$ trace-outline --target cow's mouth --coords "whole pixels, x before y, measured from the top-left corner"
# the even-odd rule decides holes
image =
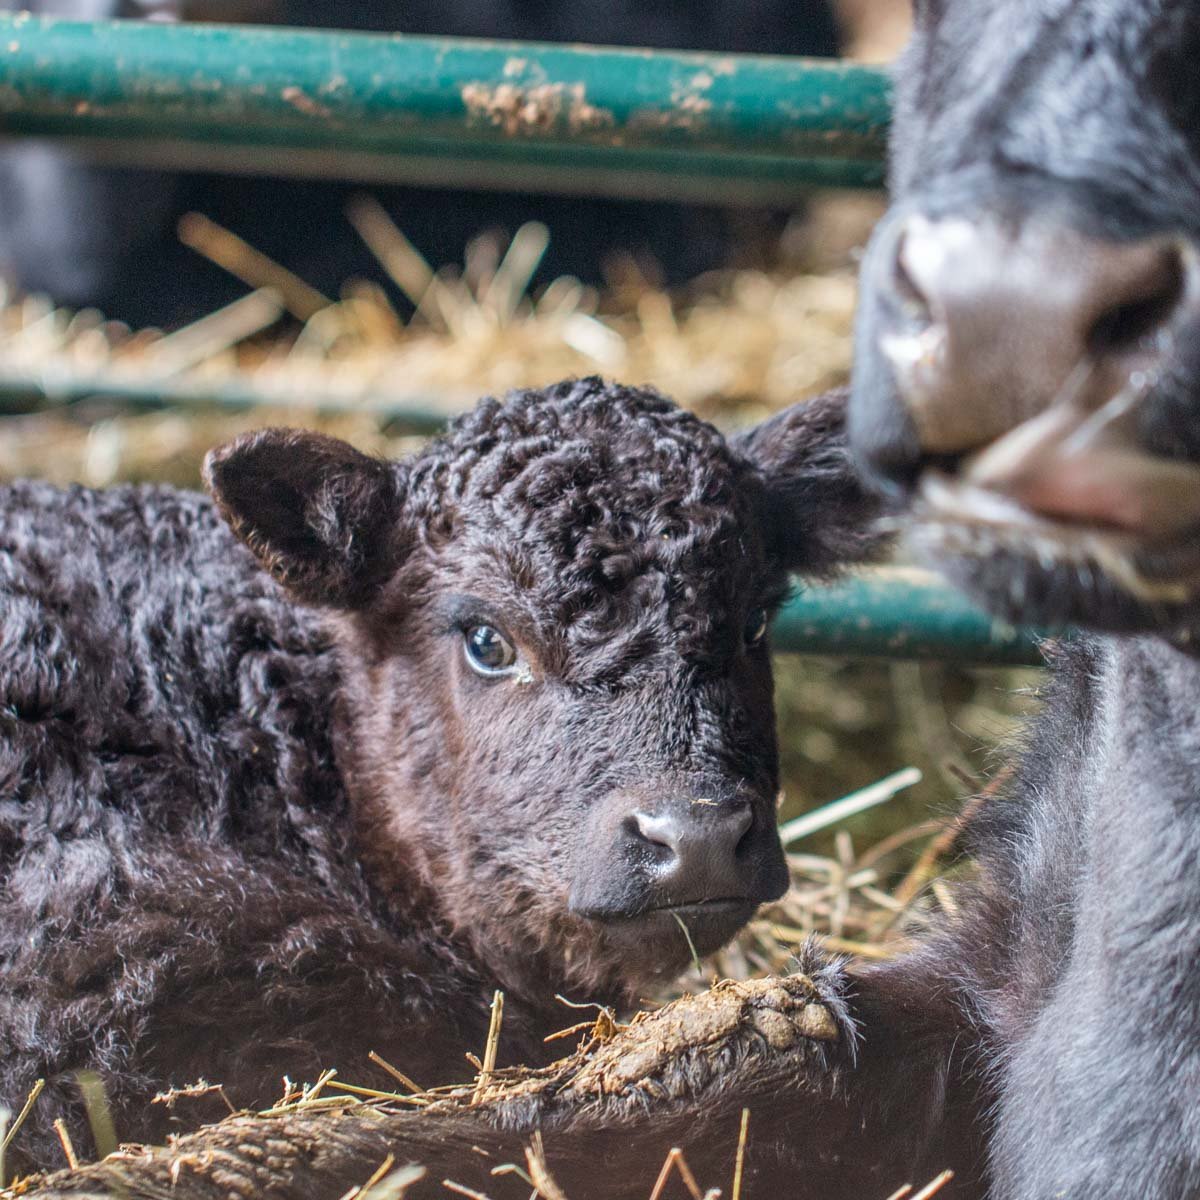
[[[1044,522],[1105,533],[1128,534],[1145,544],[1162,544],[1200,527],[1200,465],[1153,455],[1138,444],[1136,433],[1137,412],[1147,387],[1131,385],[1094,410],[1079,403],[1081,397],[1054,406],[1018,425],[963,462],[958,477],[970,488],[1008,500]]]
[[[955,476],[928,469],[921,478],[911,511],[909,541],[922,558],[928,559],[993,610],[1015,622],[1036,622],[1053,626],[1076,622],[1119,631],[1177,625],[1180,614],[1200,601],[1200,468],[1128,452],[1127,462],[1097,456],[1068,462],[1049,460],[1003,481],[972,470],[970,462]]]
[[[711,954],[726,944],[751,919],[760,902],[746,897],[721,897],[658,905],[629,913],[606,913],[601,920],[609,937],[621,944],[653,944],[664,948],[675,945],[683,962],[689,961],[692,949],[699,957]]]
[[[912,509],[914,546],[944,566],[947,559],[960,560],[957,575],[986,602],[1019,619],[1065,621],[1096,612],[1098,599],[1108,596],[1124,614],[1110,622],[1121,628],[1155,622],[1200,598],[1200,465],[1150,454],[1136,442],[1136,412],[1149,387],[1144,383],[1130,384],[1102,405],[1088,405],[1082,388],[957,462],[953,473],[927,468],[919,481]],[[963,569],[963,559],[990,560],[976,584]],[[1155,614],[1153,620],[1132,616],[1135,612]]]

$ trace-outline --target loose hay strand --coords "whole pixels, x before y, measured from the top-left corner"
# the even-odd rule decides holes
[[[473,1189],[448,1179],[443,1179],[442,1186],[446,1189],[454,1193],[468,1198],[468,1200],[492,1200],[492,1198],[485,1193]]]
[[[787,846],[878,805],[889,801],[901,792],[921,782],[923,774],[918,768],[908,767],[896,772],[873,784],[849,794],[840,799],[785,823],[779,829],[780,840]]]
[[[0,1104],[0,1192],[6,1187],[6,1181],[5,1164],[3,1146],[3,1140],[6,1134],[9,1120],[11,1116],[11,1112],[5,1107]]]
[[[746,1148],[750,1115],[750,1109],[747,1107],[742,1110],[731,1195],[731,1200],[740,1200],[744,1169]]]
[[[305,1089],[299,1102],[300,1105],[310,1104],[319,1098],[322,1091],[333,1080],[337,1073],[336,1069],[328,1069],[322,1073],[311,1087]]]
[[[426,1090],[372,1049],[368,1054],[368,1058],[415,1095],[421,1094]]]
[[[25,1103],[0,1142],[0,1182],[3,1178],[3,1160],[17,1133],[29,1115],[45,1087],[45,1079],[39,1078],[35,1083],[28,1094]]]
[[[345,1096],[321,1098],[326,1102],[336,1100],[351,1102],[354,1097],[362,1097],[369,1100],[379,1100],[424,1107],[432,1102],[423,1096],[412,1096],[349,1084],[338,1081],[330,1081],[328,1085],[332,1089],[349,1094]],[[301,1103],[288,1107],[310,1107],[314,1102]]]
[[[117,1149],[118,1141],[104,1084],[100,1076],[95,1071],[85,1070],[77,1072],[75,1077],[82,1095],[86,1113],[98,1158],[102,1160]]]
[[[355,1200],[363,1195],[391,1170],[395,1162],[395,1155],[389,1152],[381,1164],[380,1164],[363,1185],[355,1185],[342,1195],[341,1200]]]
[[[74,1171],[79,1168],[80,1162],[71,1139],[64,1120],[60,1117],[55,1119],[53,1126],[64,1152],[69,1168]]]
[[[533,1134],[530,1146],[526,1148],[525,1154],[530,1176],[537,1194],[545,1200],[567,1200],[566,1196],[552,1176],[547,1165],[542,1135],[540,1130]]]
[[[347,204],[346,213],[351,224],[391,279],[416,309],[420,308],[425,295],[435,283],[435,274],[427,261],[392,220],[379,201],[372,196],[363,194],[354,198]]]
[[[940,1174],[911,1198],[911,1200],[929,1200],[954,1178],[954,1171],[947,1169]]]
[[[393,1170],[389,1174],[364,1188],[356,1200],[403,1200],[411,1186],[424,1179],[427,1173],[425,1168],[414,1164]]]
[[[226,1094],[222,1084],[211,1084],[202,1078],[194,1083],[183,1087],[172,1087],[155,1095],[151,1100],[151,1104],[164,1106],[171,1111],[180,1099],[197,1099],[213,1095],[218,1095],[232,1116],[238,1111]]]
[[[685,922],[677,912],[671,914],[683,933],[686,942],[688,947],[693,967],[698,975],[702,975],[702,969],[701,962],[689,930]]]
[[[673,1170],[677,1172],[693,1200],[705,1200],[693,1175],[687,1164],[682,1149],[678,1147],[672,1147],[668,1152],[650,1195],[649,1200],[660,1200],[664,1190]]]
[[[495,313],[501,324],[507,324],[513,317],[549,245],[549,230],[541,222],[528,222],[519,228],[513,237],[503,259],[482,294],[481,304]]]
[[[285,307],[299,320],[307,321],[323,309],[332,307],[333,301],[291,272],[203,214],[192,212],[180,217],[177,234],[182,242],[254,289],[273,288],[279,295]]]
[[[474,1091],[473,1102],[477,1103],[481,1100],[490,1079],[495,1070],[499,1037],[503,1018],[504,994],[502,990],[497,989],[494,994],[491,1006],[491,1013],[488,1033],[483,1056]]]
[[[174,332],[170,333],[153,343],[145,353],[145,364],[154,373],[171,374],[189,369],[242,342],[274,324],[283,315],[284,307],[280,294],[274,288],[264,287],[256,290]]]
[[[491,1169],[490,1174],[495,1177],[510,1175],[515,1175],[536,1191],[536,1186],[528,1172],[515,1163],[509,1163],[499,1164]]]
[[[682,1150],[680,1149],[676,1165],[679,1174],[694,1200],[705,1200],[703,1195]]]

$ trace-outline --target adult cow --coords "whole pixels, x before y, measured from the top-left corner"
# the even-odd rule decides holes
[[[741,1108],[752,1110],[743,1195],[869,1199],[949,1165],[959,1172],[947,1196],[1026,1200],[1132,1197],[1175,1200],[1200,1194],[1200,686],[1194,641],[1200,622],[1200,142],[1200,8],[1181,0],[924,0],[897,78],[892,207],[866,260],[851,433],[864,469],[908,511],[912,545],[1000,615],[1083,627],[1087,632],[1053,646],[1047,700],[1006,785],[982,807],[967,837],[980,863],[979,881],[960,892],[961,914],[916,951],[884,966],[855,967],[810,956],[799,976],[682,1002],[480,1110],[391,1123],[387,1143],[433,1168],[504,1194],[487,1169],[542,1126],[552,1167],[572,1198],[642,1196],[667,1146],[680,1143],[706,1186],[727,1181]]]
[[[1012,782],[972,831],[984,878],[968,917],[927,968],[956,993],[975,1052],[971,1073],[988,1080],[990,1195],[999,1200],[1124,1196],[1179,1198],[1200,1193],[1200,723],[1200,678],[1194,638],[1200,626],[1200,92],[1193,66],[1200,46],[1200,8],[1181,0],[926,1],[898,77],[892,208],[864,265],[852,434],[865,469],[911,508],[910,540],[923,554],[1000,615],[1096,630],[1053,654],[1049,698]]]

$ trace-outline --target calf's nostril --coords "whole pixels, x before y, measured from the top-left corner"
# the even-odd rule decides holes
[[[643,855],[652,856],[660,872],[664,871],[678,881],[713,872],[722,873],[733,866],[744,841],[752,834],[753,814],[748,804],[693,800],[666,813],[633,812],[625,819],[624,826],[627,834]]]
[[[748,805],[742,804],[730,812],[726,822],[726,836],[729,843],[736,852],[749,835],[753,821],[753,815]]]
[[[654,815],[637,810],[628,820],[627,825],[636,838],[672,855],[678,854],[682,833],[680,822],[674,816],[661,814]]]

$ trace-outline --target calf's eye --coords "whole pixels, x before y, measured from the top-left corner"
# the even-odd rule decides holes
[[[479,674],[487,676],[506,674],[514,667],[517,657],[515,647],[497,630],[491,626],[479,625],[466,630],[464,648],[468,664]]]
[[[752,647],[760,644],[766,634],[768,626],[768,618],[765,608],[756,608],[748,615],[744,629],[744,640],[746,645]]]

